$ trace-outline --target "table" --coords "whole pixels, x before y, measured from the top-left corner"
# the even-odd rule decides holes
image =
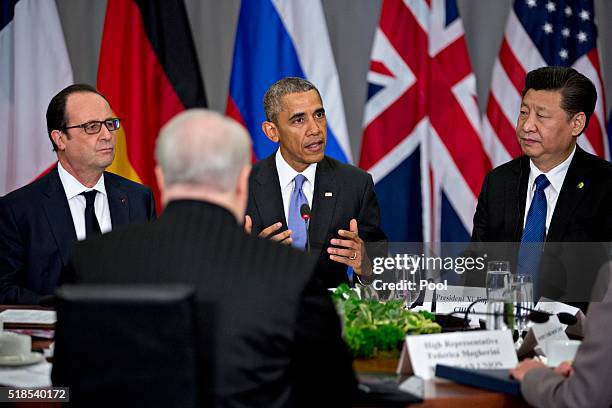
[[[412,405],[410,407],[427,408],[441,407],[464,408],[517,407],[527,407],[526,401],[507,395],[461,385],[439,379],[424,381],[424,403]],[[398,358],[381,358],[377,359],[355,359],[354,368],[357,374],[394,374],[398,363]],[[38,351],[48,348],[52,340],[46,339],[35,339],[32,343],[33,350]],[[37,306],[14,306],[0,305],[0,312],[9,308],[13,309],[17,308],[43,310],[47,309]],[[40,404],[32,403],[22,405],[18,407],[58,407],[60,404],[46,403]],[[32,327],[7,324],[7,329],[16,328],[41,328],[41,326]],[[45,326],[44,328],[52,329],[54,326]]]
[[[424,402],[420,404],[414,404],[409,407],[430,408],[445,408],[449,407],[456,408],[479,408],[502,407],[526,407],[530,406],[524,400],[507,395],[462,385],[440,379],[424,380]],[[358,375],[370,373],[394,374],[397,366],[398,359],[390,358],[385,359],[356,359],[353,366]]]
[[[17,402],[13,403],[7,403],[6,406],[12,406],[18,408],[60,408],[62,404],[54,402]],[[3,325],[5,330],[18,329],[42,329],[53,330],[55,325],[32,325],[7,323]],[[52,339],[38,339],[32,338],[32,351],[42,352],[50,346],[53,341]],[[45,310],[52,310],[52,309],[39,306],[25,305],[27,306],[17,305],[0,305],[0,312],[9,309]],[[52,360],[47,357],[48,362]]]
[[[46,325],[40,324],[32,325],[24,324],[4,323],[4,330],[19,329],[33,329],[54,330],[54,325]],[[32,350],[35,351],[42,352],[42,350],[47,349],[53,341],[52,339],[46,339],[32,338]],[[53,310],[50,308],[38,306],[26,305],[27,306],[19,305],[0,305],[0,312],[1,312],[7,309],[41,310]]]

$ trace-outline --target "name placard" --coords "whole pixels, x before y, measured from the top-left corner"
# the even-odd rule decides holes
[[[567,340],[569,339],[565,332],[566,326],[560,322],[557,316],[553,314],[547,322],[539,324],[534,324],[531,328],[538,344],[543,348],[545,348],[545,342],[549,340]]]
[[[486,288],[476,287],[453,286],[449,285],[446,290],[436,290],[436,313],[448,313],[455,312],[459,313],[464,312],[468,306],[476,300],[486,298]],[[473,311],[486,311],[486,303],[480,302],[471,307]]]
[[[498,369],[505,369],[514,368],[518,363],[517,357],[512,336],[510,331],[476,331],[472,332],[465,332],[406,336],[405,349],[409,356],[409,361],[414,374],[424,379],[433,379],[436,364],[443,364],[467,368]]]
[[[577,318],[581,318],[582,312],[579,308],[568,305],[564,303],[558,302],[542,297],[536,305],[535,309],[547,312],[551,314],[555,314],[563,312],[576,316]],[[561,323],[565,330],[568,326]]]
[[[560,322],[556,314],[563,312],[576,316],[578,320],[578,324],[574,325],[572,334],[582,336],[582,331],[581,322],[584,318],[582,311],[578,308],[542,297],[534,309],[547,312],[553,314],[546,323],[538,324],[533,324],[532,329],[535,339],[545,353],[546,345],[547,340],[568,340],[567,332],[570,332],[567,325]]]

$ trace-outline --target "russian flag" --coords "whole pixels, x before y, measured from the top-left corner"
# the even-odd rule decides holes
[[[1,0],[0,6],[0,196],[26,184],[33,180],[55,163],[57,159],[47,134],[45,113],[50,99],[62,89],[73,82],[72,70],[58,14],[54,0]]]
[[[267,157],[276,150],[277,145],[269,140],[262,132],[261,125],[265,118],[263,107],[263,97],[268,87],[281,78],[289,76],[306,78],[317,87],[322,97],[328,123],[326,154],[344,162],[352,162],[352,158],[338,76],[329,38],[322,6],[320,0],[299,0],[293,1],[271,0],[242,0],[236,36],[232,72],[226,113],[244,125],[251,134],[255,156],[258,160]]]

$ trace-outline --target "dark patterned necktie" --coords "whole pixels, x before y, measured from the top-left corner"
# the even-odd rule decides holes
[[[544,190],[550,185],[550,182],[543,173],[535,179],[536,189],[532,202],[529,209],[525,225],[521,239],[521,245],[519,251],[517,271],[519,275],[531,275],[533,280],[534,288],[534,300],[536,298],[538,278],[540,263],[546,232],[547,202]]]
[[[100,226],[96,217],[94,207],[95,199],[97,192],[96,190],[90,190],[90,191],[79,193],[84,196],[86,200],[86,206],[84,214],[85,220],[85,225],[86,237],[96,234],[100,234],[101,232]]]

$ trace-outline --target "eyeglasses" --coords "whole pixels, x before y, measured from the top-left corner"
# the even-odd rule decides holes
[[[86,133],[91,135],[99,133],[101,129],[102,123],[110,131],[117,131],[120,127],[120,118],[111,118],[101,121],[90,121],[83,124],[71,126],[66,126],[61,129],[65,130],[75,128],[83,128]]]

